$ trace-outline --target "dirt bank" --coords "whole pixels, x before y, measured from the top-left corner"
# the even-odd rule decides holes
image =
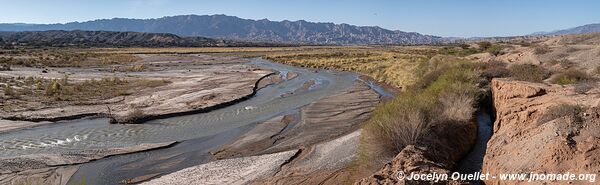
[[[600,174],[600,151],[598,147],[600,143],[600,108],[600,90],[597,85],[593,88],[582,92],[571,86],[547,85],[543,84],[515,81],[504,79],[495,79],[492,83],[494,105],[497,112],[493,135],[488,144],[482,171],[492,174],[509,173],[564,173],[568,172],[577,174],[584,173]],[[521,181],[500,181],[496,179],[489,179],[485,184],[523,184],[528,183]],[[564,183],[587,184],[587,181],[535,181],[534,184],[555,183]]]

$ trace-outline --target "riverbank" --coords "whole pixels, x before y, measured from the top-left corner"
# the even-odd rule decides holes
[[[260,80],[274,73],[270,70],[257,68],[251,65],[247,65],[248,60],[239,58],[190,55],[137,55],[141,59],[127,66],[144,66],[138,71],[120,71],[115,69],[127,67],[118,65],[108,65],[91,68],[81,68],[67,67],[42,69],[23,67],[12,67],[12,71],[0,71],[1,78],[14,79],[16,84],[27,79],[34,79],[47,80],[56,79],[66,82],[59,84],[58,89],[66,88],[67,84],[81,84],[91,86],[97,80],[109,79],[116,84],[135,83],[141,80],[166,82],[157,86],[143,87],[135,87],[125,90],[117,96],[106,99],[85,101],[77,99],[71,100],[58,96],[65,100],[56,100],[52,103],[37,102],[36,94],[22,94],[4,103],[4,109],[1,110],[0,119],[19,121],[42,122],[76,119],[93,116],[106,116],[111,117],[113,122],[120,123],[138,123],[155,119],[209,111],[241,101],[250,97],[256,92]],[[32,88],[23,83],[21,87],[11,87],[24,89]],[[14,125],[9,129],[17,129],[21,127]],[[21,124],[26,128],[33,124]],[[4,126],[3,131],[10,128]]]

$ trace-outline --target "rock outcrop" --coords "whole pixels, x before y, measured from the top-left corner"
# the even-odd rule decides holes
[[[553,173],[596,174],[600,172],[600,116],[599,111],[600,91],[597,85],[593,88],[584,90],[577,90],[572,86],[549,85],[500,79],[493,79],[492,84],[493,103],[496,110],[496,119],[494,123],[494,133],[489,142],[483,164],[482,171],[491,175],[508,174],[540,173],[549,174]],[[528,183],[523,181],[501,181],[497,179],[490,179],[485,181],[486,184],[511,184]],[[552,183],[590,183],[587,181],[532,181],[537,184]]]

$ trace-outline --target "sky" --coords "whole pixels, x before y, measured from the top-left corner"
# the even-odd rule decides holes
[[[250,19],[267,19],[276,21],[287,20],[305,20],[313,22],[323,22],[344,23],[362,26],[379,26],[387,29],[407,31],[446,37],[468,37],[507,36],[522,35],[540,31],[550,31],[579,26],[592,23],[600,23],[600,1],[594,0],[438,0],[302,0],[297,0],[96,0],[0,0],[0,23],[61,23],[120,17],[121,18],[159,18],[165,16],[196,14],[201,15],[224,14]]]

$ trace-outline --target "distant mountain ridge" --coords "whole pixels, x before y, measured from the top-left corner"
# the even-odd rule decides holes
[[[589,24],[572,28],[567,29],[559,30],[548,32],[538,32],[531,34],[534,35],[561,35],[574,34],[578,34],[595,33],[600,32],[600,23],[596,23],[594,24]]]
[[[270,21],[266,19],[258,20],[244,19],[233,16],[221,15],[181,15],[150,19],[129,19],[121,18],[105,19],[82,22],[74,22],[62,24],[0,24],[0,31],[35,31],[58,30],[77,30],[127,31],[153,33],[169,33],[181,36],[194,36],[214,38],[253,41],[312,44],[432,44],[444,41],[441,37],[427,35],[411,32],[394,31],[372,26],[355,26],[347,24],[321,23],[314,23],[301,20],[297,21]]]
[[[0,32],[0,44],[7,44],[11,45],[15,44],[33,46],[53,46],[57,47],[68,46],[108,47],[198,47],[233,46],[271,46],[276,44],[243,42],[218,39],[213,39],[201,37],[181,37],[173,34],[165,33],[152,33],[130,32],[96,31],[86,31],[76,30],[72,31],[54,30],[49,31],[35,31],[13,32]]]

